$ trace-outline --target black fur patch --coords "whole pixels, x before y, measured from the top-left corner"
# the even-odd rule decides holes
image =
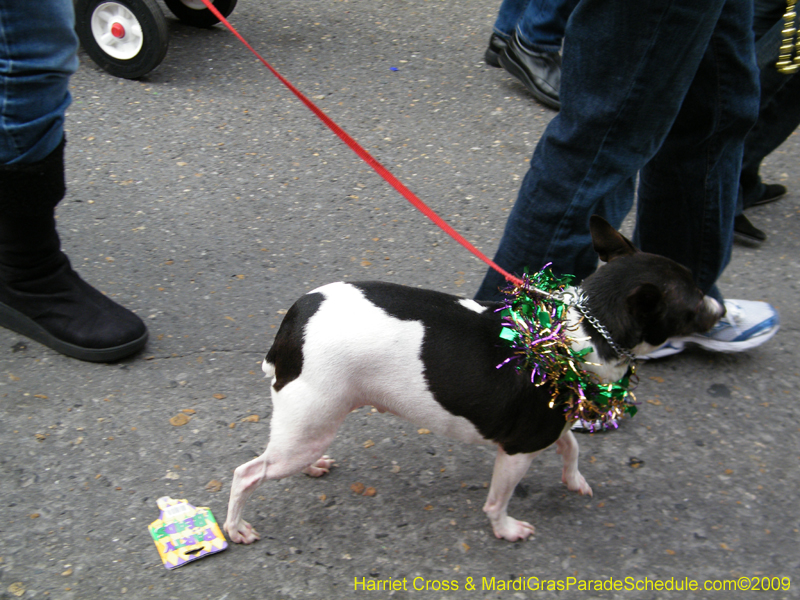
[[[273,387],[278,391],[301,375],[303,364],[303,345],[305,326],[310,318],[317,312],[325,296],[319,293],[311,293],[303,296],[290,308],[281,324],[273,344],[266,356],[267,362],[275,365],[275,383]]]
[[[438,292],[378,282],[359,282],[351,284],[363,292],[368,300],[395,318],[422,322],[425,330],[421,355],[428,387],[437,401],[450,413],[468,419],[484,437],[499,443],[508,454],[529,453],[549,446],[559,437],[567,422],[560,411],[549,408],[549,392],[531,384],[528,373],[518,371],[512,366],[495,368],[510,355],[510,350],[499,337],[502,325],[500,315],[494,312],[499,304],[478,302],[489,308],[480,314],[461,305],[458,297]]]
[[[582,287],[588,296],[589,307],[593,315],[607,328],[615,342],[624,348],[631,348],[643,340],[654,346],[662,344],[668,337],[687,335],[709,329],[720,315],[708,314],[703,302],[704,295],[696,286],[688,269],[664,257],[652,254],[638,252],[621,258],[616,258],[584,280]],[[590,324],[586,323],[595,348],[603,360],[613,359],[617,355],[602,337]]]

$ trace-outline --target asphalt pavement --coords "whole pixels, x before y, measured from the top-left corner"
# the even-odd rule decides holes
[[[147,528],[160,515],[155,500],[166,495],[210,508],[222,524],[234,468],[262,451],[269,437],[269,386],[258,367],[287,308],[304,292],[331,281],[377,279],[472,296],[484,275],[484,266],[418,213],[318,121],[225,29],[195,30],[169,18],[170,50],[161,66],[139,82],[117,79],[100,70],[82,51],[67,123],[67,196],[57,211],[64,249],[85,279],[144,318],[152,336],[144,352],[117,364],[89,364],[67,358],[7,330],[0,330],[0,598],[217,600],[321,598],[800,598],[798,482],[800,478],[799,337],[800,134],[795,133],[763,165],[764,178],[790,188],[786,198],[747,213],[769,238],[759,249],[737,245],[720,287],[727,297],[769,301],[781,312],[782,328],[772,342],[744,354],[717,355],[695,350],[640,366],[639,413],[614,432],[580,436],[582,472],[594,490],[593,499],[570,494],[560,480],[560,458],[550,449],[536,461],[511,501],[510,514],[536,525],[536,537],[520,544],[496,540],[482,511],[493,464],[493,450],[427,435],[399,419],[363,408],[349,417],[329,451],[339,465],[322,480],[299,476],[263,485],[246,505],[245,516],[264,536],[254,546],[234,546],[171,571],[164,568]],[[498,3],[481,0],[339,0],[270,2],[242,0],[229,19],[270,62],[477,247],[492,256],[537,139],[555,113],[538,105],[512,77],[482,62]],[[771,591],[731,591],[732,583]],[[692,594],[675,590],[692,582],[701,588]]]

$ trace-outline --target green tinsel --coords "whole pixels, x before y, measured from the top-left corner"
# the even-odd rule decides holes
[[[506,306],[501,313],[504,319],[500,337],[509,343],[515,353],[496,368],[512,363],[517,369],[531,371],[531,381],[537,386],[548,386],[550,390],[550,407],[564,412],[567,421],[581,419],[593,430],[598,423],[601,428],[617,427],[617,420],[625,415],[632,416],[636,414],[635,397],[629,389],[636,370],[632,364],[627,374],[616,382],[604,383],[593,373],[585,370],[586,356],[593,351],[590,346],[581,350],[573,350],[575,326],[569,327],[565,321],[570,301],[576,300],[574,292],[571,297],[567,291],[575,278],[570,275],[557,278],[547,266],[533,275],[525,274],[522,278],[522,285],[513,285],[505,290]]]

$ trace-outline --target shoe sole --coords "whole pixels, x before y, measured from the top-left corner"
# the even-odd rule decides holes
[[[70,357],[89,362],[114,362],[131,355],[145,347],[148,337],[148,333],[135,340],[115,347],[95,349],[82,347],[60,340],[25,315],[7,305],[0,303],[0,326],[4,327],[42,344],[60,353]]]
[[[747,208],[766,205],[775,202],[780,199],[784,197],[788,192],[788,190],[766,199],[760,199],[750,204],[744,208]]]
[[[767,342],[777,333],[779,326],[775,326],[761,334],[739,342],[715,340],[710,338],[691,337],[671,339],[666,345],[644,356],[638,357],[643,360],[659,359],[680,353],[688,346],[698,346],[708,351],[720,353],[736,353],[746,351],[759,346]]]
[[[528,76],[526,71],[521,67],[509,56],[508,52],[503,52],[499,57],[499,61],[504,69],[519,80],[534,97],[537,101],[550,108],[560,110],[561,106],[559,102],[550,97],[540,90],[532,80]]]
[[[757,238],[734,230],[734,240],[739,243],[745,245],[749,247],[758,247],[762,245],[766,240]]]

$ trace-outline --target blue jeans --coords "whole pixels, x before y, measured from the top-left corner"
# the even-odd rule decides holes
[[[561,50],[562,42],[567,21],[578,0],[503,0],[494,27],[494,32],[504,39],[508,39],[516,29],[518,37],[526,47],[538,52],[557,52]]]
[[[714,284],[729,261],[744,137],[754,122],[758,111],[758,83],[752,35],[752,0],[614,0],[581,0],[567,23],[562,62],[561,111],[551,120],[535,150],[494,260],[512,273],[538,269],[552,261],[555,273],[572,273],[580,280],[594,271],[597,262],[588,227],[589,216],[597,213],[618,228],[633,205],[636,176],[639,175],[637,223],[633,241],[643,250],[667,256],[689,267],[702,291],[720,297]],[[503,277],[490,270],[475,297],[499,300]]]
[[[741,190],[739,212],[761,198],[766,190],[759,173],[763,159],[787,139],[800,124],[800,78],[797,73],[790,75],[780,73],[775,67],[782,38],[783,14],[787,4],[784,0],[756,0],[754,30],[756,42],[756,50],[760,68],[760,81],[761,93],[758,120],[745,139],[744,152],[740,182]]]
[[[748,134],[745,140],[744,156],[742,165],[741,182],[743,207],[748,207],[761,198],[765,189],[759,173],[763,159],[784,142],[800,124],[800,77],[797,73],[790,75],[781,74],[774,68],[762,71],[761,80],[763,90],[758,121]]]
[[[74,13],[73,0],[1,0],[0,5],[0,164],[30,164],[42,160],[52,152],[62,140],[64,116],[71,99],[68,89],[69,77],[78,67],[77,51],[78,40],[74,30]]]

